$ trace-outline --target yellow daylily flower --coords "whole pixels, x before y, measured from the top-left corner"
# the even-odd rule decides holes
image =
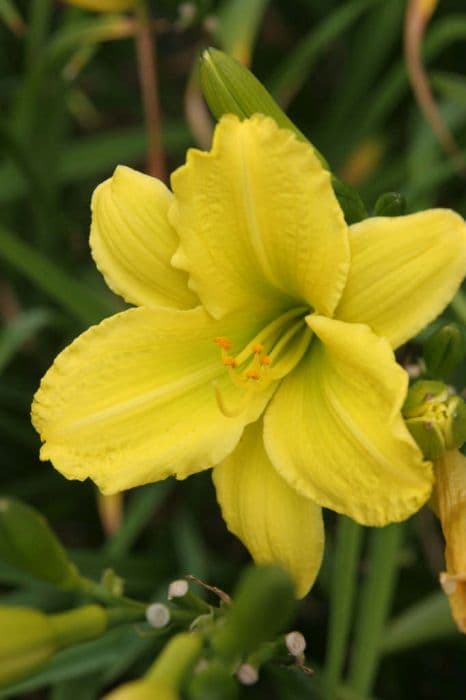
[[[408,517],[430,497],[433,465],[423,459],[400,414],[409,379],[392,352],[444,309],[466,273],[466,226],[462,218],[450,210],[433,210],[398,218],[372,218],[348,228],[332,189],[329,174],[321,165],[311,147],[261,114],[242,121],[228,114],[218,123],[211,152],[189,151],[186,164],[172,174],[172,192],[156,180],[122,166],[95,190],[90,248],[110,287],[136,306],[88,330],[60,354],[44,378],[33,403],[33,421],[43,440],[41,459],[48,459],[68,478],[92,478],[106,494],[175,475],[178,479],[213,466],[218,499],[229,529],[241,539],[258,562],[278,561],[295,577],[298,596],[307,593],[319,568],[323,546],[322,505],[369,525],[382,525]]]

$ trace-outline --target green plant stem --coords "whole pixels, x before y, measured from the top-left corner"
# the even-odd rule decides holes
[[[156,58],[156,44],[150,18],[149,5],[144,0],[140,0],[136,8],[136,16],[138,20],[139,26],[136,36],[136,48],[138,64],[139,78],[144,108],[148,145],[148,155],[147,170],[148,174],[157,177],[162,180],[166,179],[165,159],[161,139],[161,125]]]
[[[363,695],[367,695],[371,692],[377,672],[379,660],[382,654],[381,642],[386,620],[390,607],[397,579],[399,550],[403,534],[403,524],[393,524],[381,529],[374,529],[371,534],[369,549],[369,570],[361,592],[349,677],[348,687]]]
[[[330,617],[329,621],[325,667],[322,676],[323,697],[327,700],[332,700],[337,697],[337,689],[339,685],[344,661],[356,588],[359,558],[361,548],[363,531],[361,526],[344,516],[340,516],[338,521],[336,541],[336,550],[334,563],[330,596]]]

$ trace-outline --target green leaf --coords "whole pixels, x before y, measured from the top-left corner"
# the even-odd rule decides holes
[[[134,625],[114,628],[97,640],[81,644],[59,653],[44,667],[40,671],[0,692],[0,700],[16,697],[28,692],[62,681],[68,681],[98,671],[105,671],[108,667],[117,662],[127,653],[128,647],[132,645],[137,634]]]
[[[345,217],[347,224],[350,225],[359,222],[367,217],[367,210],[361,198],[355,189],[332,175],[332,184],[334,191]]]
[[[169,493],[174,485],[172,481],[165,481],[145,486],[138,490],[133,494],[126,510],[124,520],[121,526],[117,531],[108,541],[105,547],[105,556],[112,560],[118,559],[127,554],[138,537],[144,528],[155,515],[158,509]]]
[[[6,563],[38,579],[64,588],[73,587],[79,578],[76,567],[72,564],[61,544],[52,531],[44,518],[32,508],[14,499],[2,498],[0,502],[0,558]]]
[[[458,635],[458,632],[451,616],[447,596],[441,592],[436,592],[406,610],[388,624],[380,641],[380,651],[384,654],[396,653],[414,647]]]
[[[217,26],[215,32],[216,37],[225,52],[245,64],[249,63],[252,49],[259,25],[269,0],[224,0],[217,14]]]
[[[0,225],[0,257],[17,271],[21,273],[58,303],[66,311],[72,314],[86,326],[97,322],[114,311],[113,306],[105,302],[86,287],[71,277],[48,258],[17,236]]]
[[[382,0],[353,0],[353,2],[346,2],[329,15],[303,39],[281,64],[279,69],[271,82],[271,92],[279,102],[287,104],[297,92],[309,75],[313,66],[323,51],[328,50],[329,44],[348,28],[358,17],[372,5]]]
[[[0,332],[0,374],[24,343],[36,334],[41,329],[50,323],[52,316],[49,311],[42,309],[32,309],[22,313],[12,321],[6,324]]]

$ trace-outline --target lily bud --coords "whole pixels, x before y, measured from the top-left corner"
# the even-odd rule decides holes
[[[27,608],[8,607],[0,609],[0,687],[7,685],[20,678],[25,676],[44,663],[57,651],[57,645],[53,630],[46,615],[37,610]]]
[[[64,549],[40,513],[23,503],[14,499],[1,498],[0,503],[0,557],[3,561],[36,578],[63,588],[71,588],[79,581],[79,575],[75,566],[70,562]]]
[[[194,633],[180,633],[172,638],[164,648],[146,674],[142,679],[125,684],[105,696],[104,700],[154,700],[176,700],[180,698],[179,689],[182,684],[196,662],[202,650],[202,640],[200,636]]]
[[[440,582],[444,591],[448,597],[452,615],[460,631],[466,634],[466,474],[466,458],[457,450],[452,450],[444,453],[441,458],[436,461],[435,468],[436,479],[432,499],[432,504],[440,520],[446,543],[445,551],[446,569],[440,576]]]
[[[139,0],[62,0],[70,5],[76,6],[85,9],[98,12],[118,12],[127,10],[134,7],[138,4]]]
[[[452,395],[448,387],[441,382],[424,380],[415,383],[410,389],[403,408],[403,414],[407,426],[409,430],[427,459],[438,459],[445,451],[461,447],[466,440],[466,405],[462,398],[456,395]]]
[[[156,685],[145,679],[139,680],[124,684],[105,696],[104,700],[154,700],[155,697],[158,700],[179,700],[180,697],[177,691],[170,687],[159,684]]]
[[[401,216],[405,214],[406,210],[406,201],[403,195],[397,192],[389,192],[381,195],[377,200],[374,207],[373,216]]]
[[[223,52],[213,48],[209,48],[202,53],[200,64],[200,80],[204,96],[212,112],[217,119],[227,113],[236,114],[241,120],[257,113],[272,117],[281,128],[285,128],[294,132],[299,140],[307,141],[305,137],[281,109],[266,89],[254,75],[243,65]],[[319,153],[319,158],[323,160]]]
[[[254,650],[262,643],[268,641],[277,635],[289,621],[294,609],[294,586],[289,576],[281,568],[270,565],[262,565],[248,569],[241,579],[233,598],[233,603],[226,615],[224,624],[218,628],[211,638],[211,643],[217,654],[226,659],[233,660]]]
[[[452,323],[444,326],[430,337],[426,342],[424,346],[424,358],[428,372],[434,377],[442,378],[448,376],[460,363],[464,358],[466,349],[464,336],[460,328],[456,324]]]
[[[20,607],[0,607],[0,686],[9,684],[25,676],[43,664],[59,650],[80,642],[95,638],[105,631],[107,623],[107,613],[97,605],[90,605],[68,612],[49,616],[38,610]]]

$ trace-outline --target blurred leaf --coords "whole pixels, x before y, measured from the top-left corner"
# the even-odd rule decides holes
[[[447,596],[442,592],[436,592],[406,610],[388,624],[381,639],[381,653],[388,654],[403,651],[407,649],[446,638],[457,636],[458,632],[451,616]]]
[[[315,63],[323,52],[329,48],[329,44],[348,28],[360,15],[375,3],[382,0],[352,0],[341,5],[330,14],[315,28],[306,36],[281,64],[275,75],[270,82],[270,90],[280,104],[288,104],[308,77]]]
[[[22,18],[15,4],[12,0],[0,0],[0,18],[10,30],[16,34],[21,35],[25,30],[25,26]]]
[[[155,516],[160,506],[174,486],[174,482],[170,480],[151,484],[140,489],[131,494],[131,499],[125,511],[124,521],[119,529],[108,541],[105,547],[105,555],[111,559],[116,560],[128,553],[142,531]]]
[[[57,654],[47,665],[27,679],[15,684],[4,690],[0,691],[0,700],[17,696],[60,681],[69,681],[97,671],[101,672],[120,660],[127,652],[137,634],[135,625],[118,627],[110,631],[98,640],[81,644]]]
[[[61,544],[41,514],[20,501],[10,498],[1,498],[0,503],[0,556],[2,561],[37,579],[62,587],[72,587],[79,577],[76,568],[71,562]]]
[[[217,14],[218,23],[216,28],[215,35],[225,52],[247,66],[250,62],[252,49],[260,22],[269,0],[224,0]]]
[[[194,517],[186,508],[181,515],[179,514],[172,530],[180,568],[181,575],[191,574],[196,576],[201,579],[206,580],[209,575],[209,564],[208,557],[202,535]]]
[[[41,329],[52,321],[52,314],[48,311],[44,309],[31,309],[23,312],[10,322],[4,325],[0,332],[0,374],[12,359],[18,350],[32,337]]]
[[[114,311],[113,306],[96,295],[85,286],[77,281],[40,252],[0,225],[0,257],[17,271],[24,275],[33,283],[86,326],[100,320]]]
[[[97,178],[103,175],[110,176],[114,168],[120,163],[133,165],[144,158],[146,150],[146,136],[143,128],[131,128],[133,129],[116,130],[75,140],[69,144],[65,144],[58,167],[57,179],[65,185],[89,178]],[[11,164],[0,164],[0,202],[4,203],[16,199],[25,193],[24,182]],[[171,121],[164,129],[162,135],[163,144],[169,153],[184,151],[190,143],[190,134],[186,126],[182,122]]]
[[[436,71],[431,73],[430,77],[433,87],[446,98],[450,101],[454,101],[461,105],[466,107],[466,79],[463,75],[438,71]]]

